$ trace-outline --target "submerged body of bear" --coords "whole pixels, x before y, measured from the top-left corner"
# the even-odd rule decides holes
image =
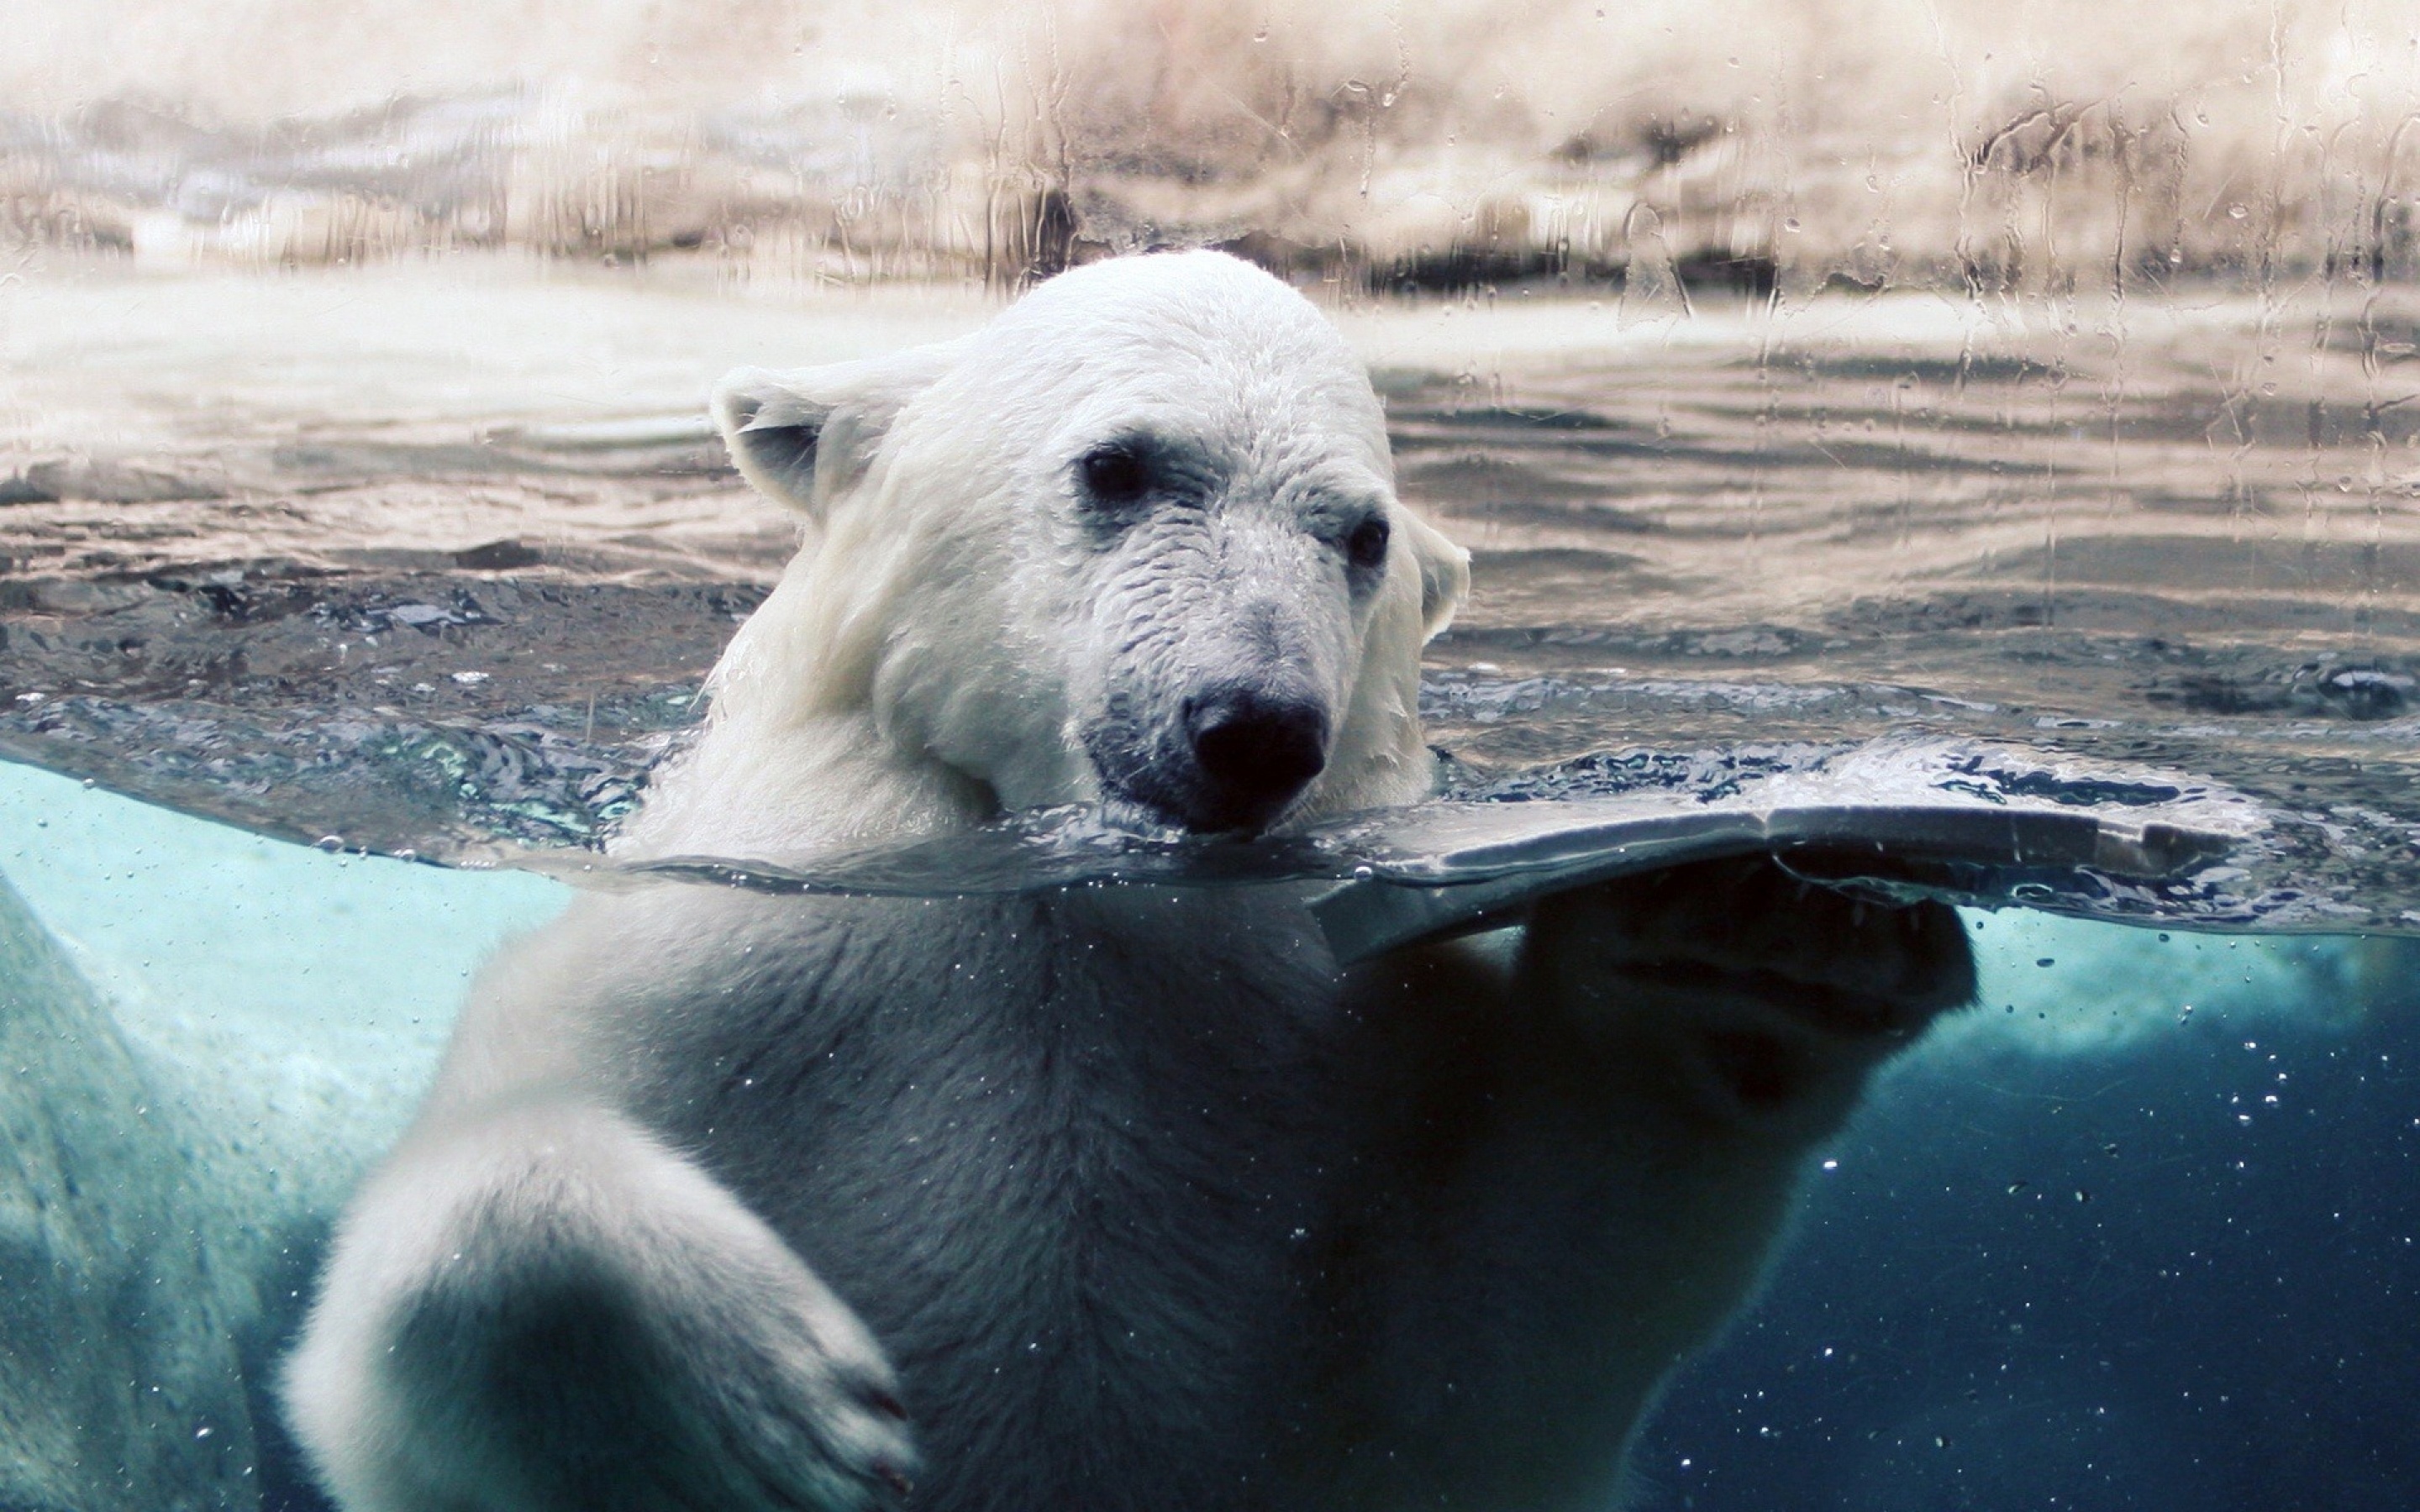
[[[1125,886],[940,900],[803,898],[676,886],[590,898],[490,968],[420,1120],[349,1211],[288,1390],[296,1426],[352,1512],[710,1507],[1203,1508],[1602,1506],[1655,1386],[1748,1293],[1785,1219],[1805,1154],[1844,1119],[1871,1069],[1972,984],[1963,939],[1947,910],[1859,905],[1754,859],[1567,893],[1495,933],[1339,968],[1295,887],[1207,890]],[[1462,557],[1395,503],[1375,399],[1333,332],[1290,290],[1229,258],[1196,254],[1099,266],[1055,281],[977,337],[878,364],[736,378],[718,406],[744,471],[821,530],[719,669],[715,724],[632,831],[632,849],[795,858],[820,846],[958,829],[1015,809],[1084,800],[1171,829],[1247,830],[1420,796],[1430,779],[1414,710],[1418,646],[1451,612]]]

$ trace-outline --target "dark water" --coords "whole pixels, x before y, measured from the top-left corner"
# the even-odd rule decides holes
[[[2420,1050],[2406,956],[2396,1003],[2352,1026],[2228,1013],[2202,1015],[2114,1054],[2048,1058],[2010,1051],[1918,1058],[1889,1084],[1818,1178],[1798,1244],[1779,1267],[1769,1295],[1714,1356],[1687,1373],[1649,1431],[1638,1469],[1656,1488],[1647,1505],[1699,1508],[2373,1507],[2407,1504],[2420,1480],[2420,1430],[2399,1404],[2420,1382],[2412,1322],[2420,1267]]]

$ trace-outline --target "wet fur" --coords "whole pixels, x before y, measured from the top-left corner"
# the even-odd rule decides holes
[[[1750,859],[1550,899],[1521,928],[1340,970],[1295,891],[1099,888],[991,900],[795,899],[686,887],[592,898],[496,963],[481,984],[421,1120],[349,1211],[287,1393],[299,1432],[351,1512],[881,1506],[976,1510],[1602,1506],[1657,1384],[1748,1295],[1786,1219],[1805,1156],[1846,1118],[1870,1071],[1973,985],[1953,916],[1860,904]],[[1419,641],[1450,613],[1461,559],[1392,501],[1374,403],[1341,345],[1292,293],[1230,261],[1200,255],[1088,269],[1022,307],[1028,330],[1113,347],[1087,319],[1136,322],[1157,354],[1129,371],[1116,349],[1061,382],[1138,386],[1171,365],[1205,406],[1262,393],[1286,408],[1232,407],[1228,517],[1168,517],[1218,594],[1276,582],[1272,644],[1236,653],[1232,611],[1193,625],[1182,598],[1137,611],[1116,586],[1154,580],[1150,541],[1085,548],[1059,443],[1037,418],[1007,440],[952,399],[975,439],[919,427],[921,412],[981,350],[786,378],[723,409],[754,481],[812,515],[824,534],[725,660],[717,724],[637,831],[634,847],[784,854],[859,837],[947,830],[1010,807],[1124,793],[1086,757],[1087,733],[1133,717],[1149,744],[1186,687],[1241,667],[1317,686],[1338,714],[1327,766],[1293,814],[1416,798],[1428,780],[1410,700]],[[1336,565],[1318,511],[1334,499],[1394,512],[1384,573],[1363,585]],[[963,561],[933,541],[954,509],[968,536],[1030,535],[1021,565]],[[1060,457],[985,504],[983,455]],[[1012,707],[979,682],[1003,656],[1024,657]],[[753,455],[740,415],[799,418]]]

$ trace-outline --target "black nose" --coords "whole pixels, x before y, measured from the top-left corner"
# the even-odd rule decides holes
[[[1187,724],[1196,763],[1217,791],[1218,805],[1238,824],[1266,820],[1303,789],[1324,767],[1328,727],[1326,711],[1316,703],[1249,690],[1226,690],[1190,702]]]

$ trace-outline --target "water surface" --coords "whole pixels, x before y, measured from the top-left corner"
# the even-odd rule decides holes
[[[2075,803],[2121,800],[2093,774],[2123,768],[2177,791],[2212,785],[2262,806],[2266,823],[2211,919],[2302,928],[2412,929],[2419,563],[2420,377],[2410,341],[2420,308],[2398,294],[2314,281],[2258,298],[2180,285],[2102,306],[1911,292],[1697,301],[1659,312],[1542,285],[1446,299],[1346,300],[1337,310],[1387,394],[1403,492],[1474,550],[1472,598],[1428,656],[1424,711],[1466,793],[1584,795],[1657,786],[1709,793],[1745,774],[1809,768],[1882,736],[1969,743],[1987,764],[2039,764]],[[740,486],[697,416],[704,388],[735,363],[833,361],[964,330],[989,306],[965,288],[747,294],[693,267],[633,275],[464,257],[275,278],[65,261],[8,294],[7,403],[20,432],[0,520],[0,749],[271,834],[434,857],[504,859],[529,848],[596,847],[696,717],[704,670],[796,546],[793,523]]]

